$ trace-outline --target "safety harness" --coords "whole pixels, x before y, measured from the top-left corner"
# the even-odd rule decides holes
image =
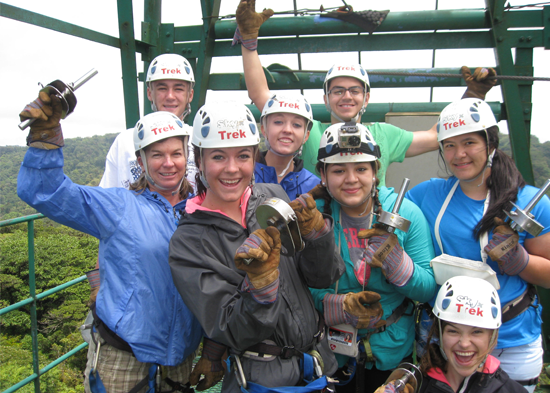
[[[98,332],[105,342],[117,349],[130,353],[135,356],[129,344],[109,328],[97,315],[95,301],[90,307],[93,317],[92,332],[91,336],[96,347],[94,358],[89,376],[89,382],[91,393],[107,393],[107,392],[96,369],[101,345],[100,339],[98,341],[93,333]],[[194,389],[190,387],[189,383],[184,385],[174,381],[167,377],[162,377],[162,365],[152,363],[148,371],[148,375],[141,380],[136,386],[129,391],[129,393],[136,393],[148,386],[146,393],[171,393],[175,392],[186,393],[194,393]],[[171,390],[165,391],[161,391],[161,381],[171,387]]]
[[[386,324],[385,325],[368,332],[364,337],[360,339],[359,346],[359,359],[351,358],[347,362],[345,370],[340,368],[338,376],[338,381],[337,386],[346,385],[352,380],[355,374],[357,388],[363,391],[364,383],[364,373],[366,362],[375,362],[376,358],[373,353],[370,343],[370,338],[374,335],[386,331],[388,327],[397,322],[404,316],[411,316],[414,314],[415,306],[414,302],[410,298],[405,298],[402,303],[398,306],[386,320]],[[412,310],[407,314],[408,305],[412,305]]]
[[[260,342],[239,353],[233,353],[226,359],[228,370],[234,372],[242,393],[280,393],[335,392],[331,386],[334,381],[330,378],[323,375],[323,361],[319,352],[312,350],[306,353],[297,349],[293,345],[285,346],[278,346],[270,343]],[[246,380],[240,358],[242,356],[249,359],[260,358],[268,358],[272,356],[277,356],[283,359],[290,359],[293,357],[298,357],[300,361],[300,368],[305,386],[268,387],[252,382]],[[325,333],[325,324],[323,316],[319,313],[318,329],[317,333],[313,336],[317,343],[323,340]]]

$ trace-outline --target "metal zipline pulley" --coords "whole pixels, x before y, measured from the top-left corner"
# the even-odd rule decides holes
[[[403,392],[406,384],[410,384],[416,393],[422,384],[423,379],[422,374],[418,367],[410,363],[403,363],[399,364],[398,368],[393,371],[387,379],[385,385],[393,381],[395,387],[397,392]]]
[[[49,95],[55,94],[61,101],[62,107],[62,114],[61,119],[64,119],[74,111],[77,101],[74,91],[76,90],[99,72],[93,68],[76,81],[72,83],[66,84],[60,80],[55,80],[41,89],[40,92],[44,92]],[[24,130],[33,123],[36,119],[27,119],[19,124],[19,129]]]
[[[506,214],[511,222],[510,227],[514,230],[519,232],[526,231],[534,237],[538,236],[544,228],[544,226],[535,220],[533,216],[530,212],[544,195],[546,191],[550,188],[550,178],[539,191],[535,195],[523,210],[518,206],[512,202],[511,203],[517,209],[512,211],[505,211]]]
[[[398,213],[400,208],[411,179],[405,178],[403,182],[400,190],[391,213],[384,211],[380,212],[378,219],[378,223],[383,224],[386,230],[391,233],[398,229],[404,232],[408,232],[410,225],[410,221],[402,217]]]
[[[280,233],[281,245],[281,254],[287,256],[292,256],[297,252],[303,250],[304,244],[297,221],[297,217],[293,209],[284,200],[273,197],[268,199],[258,206],[256,210],[256,217],[259,224],[262,229],[272,226],[276,228]],[[251,263],[252,259],[243,261],[247,264]]]

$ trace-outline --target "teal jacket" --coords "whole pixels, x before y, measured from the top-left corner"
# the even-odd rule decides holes
[[[399,212],[401,216],[411,221],[408,233],[396,230],[399,243],[414,262],[415,266],[413,277],[404,287],[399,288],[387,282],[382,273],[381,269],[373,268],[365,290],[377,292],[381,295],[381,303],[384,313],[383,319],[387,319],[406,297],[419,302],[426,302],[436,295],[436,284],[430,262],[434,257],[434,251],[429,226],[421,210],[411,201],[404,199]],[[397,322],[388,327],[386,331],[375,334],[370,339],[370,344],[376,360],[376,367],[380,370],[389,370],[397,367],[401,360],[412,353],[414,338],[414,318],[412,314],[413,307],[409,306],[405,315]],[[340,248],[341,255],[345,263],[346,269],[338,284],[338,293],[343,294],[362,291],[362,286],[356,279],[345,236],[340,220],[340,205],[333,199],[331,204],[335,235],[336,246]],[[397,197],[392,188],[380,187],[379,192],[379,199],[384,211],[391,211]],[[335,284],[326,289],[311,289],[316,307],[319,311],[324,312],[323,301],[325,294],[335,294]],[[347,362],[347,356],[337,355],[340,368]],[[324,201],[318,199],[317,204],[320,211],[323,212]],[[369,329],[363,329],[358,332],[362,337],[368,333]],[[365,366],[371,370],[374,363],[370,362]]]

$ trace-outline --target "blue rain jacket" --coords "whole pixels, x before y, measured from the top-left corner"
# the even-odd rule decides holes
[[[96,312],[107,326],[130,345],[137,359],[141,362],[173,366],[178,365],[198,347],[203,334],[199,323],[184,303],[173,282],[168,260],[169,242],[185,205],[185,200],[172,207],[164,197],[147,189],[141,194],[121,188],[103,188],[77,185],[63,174],[63,149],[45,150],[30,147],[27,151],[18,176],[18,194],[21,199],[54,221],[99,238],[100,289],[96,302]]]

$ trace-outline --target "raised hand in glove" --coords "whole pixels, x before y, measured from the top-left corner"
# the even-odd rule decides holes
[[[388,384],[380,386],[374,393],[396,393],[400,392],[405,393],[414,393],[414,389],[412,385],[407,383],[403,388],[402,390],[397,390],[397,389],[394,383],[396,381],[390,381]]]
[[[203,348],[201,357],[193,369],[190,375],[189,380],[190,385],[194,386],[197,385],[195,390],[199,391],[203,391],[215,385],[223,378],[224,370],[222,359],[227,347],[205,337],[203,339]]]
[[[24,110],[19,115],[21,121],[28,119],[37,119],[31,124],[29,134],[27,137],[27,145],[32,147],[49,150],[52,149],[57,149],[65,145],[60,124],[62,112],[62,107],[60,99],[54,95],[49,95],[44,92],[40,92],[38,98],[25,106]]]
[[[294,210],[297,217],[299,229],[303,237],[311,240],[320,237],[328,232],[330,229],[323,216],[319,211],[316,206],[315,200],[311,193],[317,189],[315,188],[306,194],[302,194],[288,205]]]
[[[478,98],[484,100],[487,93],[491,88],[497,84],[497,79],[486,79],[489,77],[496,76],[496,71],[492,68],[477,68],[472,76],[470,69],[466,66],[461,66],[461,72],[466,83],[467,88],[462,98]]]
[[[236,12],[236,20],[238,26],[234,35],[233,44],[241,43],[249,50],[257,50],[257,39],[259,34],[259,30],[262,24],[274,14],[273,9],[265,9],[260,13],[255,12],[255,0],[242,0],[239,5]]]
[[[378,293],[366,291],[355,293],[349,293],[344,295],[332,294],[327,294],[323,299],[324,317],[327,325],[332,326],[340,324],[349,324],[359,329],[368,328],[377,328],[386,324],[386,321],[381,319],[383,315],[383,310],[380,301],[381,297]]]
[[[494,221],[496,226],[494,230],[492,239],[484,249],[490,258],[498,263],[501,273],[506,274],[511,276],[520,274],[525,268],[529,261],[529,255],[523,246],[518,243],[519,235],[507,224],[501,219],[495,216]]]
[[[281,246],[280,233],[275,227],[270,226],[265,229],[259,229],[253,232],[237,250],[234,260],[237,268],[246,272],[251,284],[257,289],[261,289],[272,283],[278,278],[279,274],[278,265],[279,267]],[[253,259],[249,264],[245,263],[250,259]]]
[[[373,267],[381,268],[384,275],[389,282],[399,287],[405,286],[413,276],[414,270],[414,263],[404,250],[399,245],[397,236],[384,230],[379,224],[375,224],[371,229],[359,231],[358,236],[359,239],[368,239],[368,247],[364,252],[362,258],[354,269],[358,280],[363,280],[360,273],[362,270],[360,264],[366,263]]]

